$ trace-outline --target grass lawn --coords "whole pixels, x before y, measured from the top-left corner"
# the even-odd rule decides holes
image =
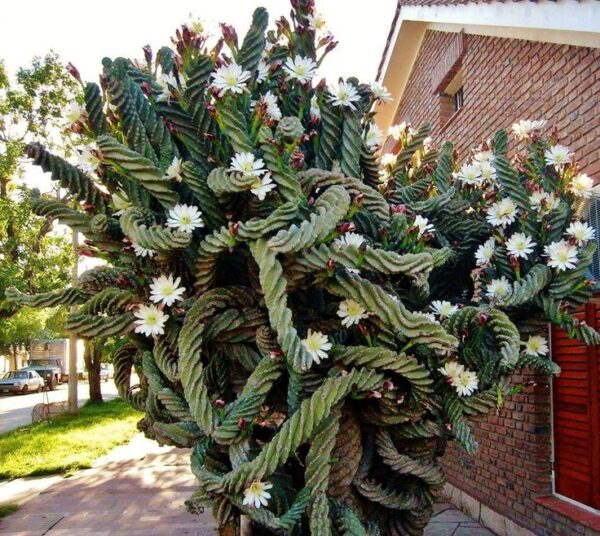
[[[124,401],[117,399],[101,404],[87,404],[81,408],[79,416],[59,416],[51,421],[18,428],[0,436],[0,479],[10,479],[27,476],[57,474],[69,474],[79,469],[90,467],[93,461],[117,445],[124,444],[137,433],[136,424],[143,414],[134,410]]]
[[[11,503],[6,504],[0,505],[0,518],[1,518],[5,517],[18,510],[19,509],[19,505]]]

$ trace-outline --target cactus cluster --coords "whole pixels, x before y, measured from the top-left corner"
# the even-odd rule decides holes
[[[107,264],[84,273],[75,289],[29,297],[11,288],[9,299],[36,307],[80,304],[67,326],[81,338],[126,337],[114,357],[115,379],[121,396],[146,414],[138,427],[158,442],[192,448],[191,468],[198,480],[198,490],[187,502],[193,512],[210,505],[220,526],[237,522],[241,513],[250,517],[258,534],[422,534],[445,476],[439,462],[448,441],[456,440],[472,453],[477,447],[467,420],[496,408],[509,388],[509,375],[518,368],[533,366],[546,373],[556,373],[543,334],[547,318],[589,344],[598,343],[598,333],[576,321],[571,311],[592,295],[586,272],[591,261],[593,232],[568,234],[590,188],[574,188],[581,177],[573,163],[554,159],[558,139],[540,137],[541,124],[520,124],[523,149],[512,162],[507,155],[508,136],[500,131],[459,168],[449,142],[438,150],[430,146],[427,127],[394,126],[395,154],[380,155],[381,134],[375,123],[375,106],[389,95],[378,84],[365,85],[351,78],[329,87],[314,80],[315,70],[334,41],[319,34],[321,26],[310,0],[293,0],[290,21],[282,18],[269,32],[267,12],[259,7],[241,44],[229,25],[214,46],[196,23],[178,29],[173,49],[145,50],[145,61],[104,59],[100,85],[84,84],[85,106],[75,128],[91,143],[79,167],[30,144],[26,153],[71,195],[71,205],[44,198],[35,201],[36,213],[58,219],[86,236],[82,253],[104,259]],[[139,385],[130,385],[132,369],[141,377]]]

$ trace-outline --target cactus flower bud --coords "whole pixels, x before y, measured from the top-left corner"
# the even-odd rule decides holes
[[[143,81],[141,85],[141,88],[144,94],[149,97],[153,95],[153,91],[151,86],[150,85],[147,81]]]
[[[217,111],[216,107],[208,102],[205,101],[203,104],[208,113],[211,117],[216,117],[217,113]]]
[[[326,54],[332,51],[337,47],[338,43],[338,41],[332,41],[326,46],[325,50],[325,54]]]
[[[290,166],[295,170],[300,170],[303,168],[305,160],[305,156],[303,152],[298,149],[295,149],[290,157]]]
[[[236,49],[238,48],[238,39],[236,31],[234,27],[230,25],[225,23],[221,23],[220,25],[224,41],[229,46]]]
[[[338,224],[337,230],[340,234],[344,234],[347,232],[352,232],[355,230],[355,226],[353,222],[345,222],[339,225]]]
[[[406,212],[406,206],[403,204],[391,204],[390,207],[390,213],[393,214],[405,214]]]
[[[82,84],[83,84],[80,74],[77,68],[70,62],[66,65],[66,69],[69,73],[72,76],[78,81]]]
[[[358,323],[357,326],[358,329],[361,334],[362,335],[366,337],[370,334],[369,333],[368,329],[364,324]]]
[[[153,56],[151,46],[148,44],[143,47],[143,49],[144,57],[147,63],[151,65]]]
[[[478,312],[476,317],[477,321],[480,326],[484,326],[488,321],[489,319],[489,315],[480,311],[481,312]]]

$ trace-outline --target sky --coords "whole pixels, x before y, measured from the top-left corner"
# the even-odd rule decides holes
[[[234,25],[241,40],[250,23],[253,9],[259,5],[268,9],[271,22],[283,15],[289,15],[289,0],[154,0],[103,0],[93,3],[82,0],[22,0],[5,2],[0,19],[0,54],[10,71],[28,63],[32,57],[53,49],[66,61],[71,61],[80,71],[85,80],[96,81],[103,56],[142,57],[141,47],[148,43],[156,50],[161,46],[170,44],[170,37],[178,26],[187,20],[190,13],[208,23],[227,22]],[[323,64],[320,74],[332,80],[340,76],[352,75],[366,82],[374,79],[395,9],[396,0],[317,0],[317,10],[325,16],[330,30],[340,43],[338,47]]]

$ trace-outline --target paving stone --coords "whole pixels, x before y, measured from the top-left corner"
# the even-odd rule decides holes
[[[442,523],[438,523],[432,522],[425,528],[423,536],[452,536],[458,528],[459,524],[457,523],[448,523],[444,522]]]
[[[446,510],[453,509],[454,507],[449,503],[445,502],[441,502],[439,503],[435,503],[433,506],[433,514],[434,516]]]
[[[469,517],[460,511],[455,509],[448,509],[433,517],[431,522],[439,523],[443,522],[464,523],[472,523],[473,519]]]
[[[471,527],[459,525],[455,532],[454,531],[453,536],[495,536],[495,533],[483,527]]]

